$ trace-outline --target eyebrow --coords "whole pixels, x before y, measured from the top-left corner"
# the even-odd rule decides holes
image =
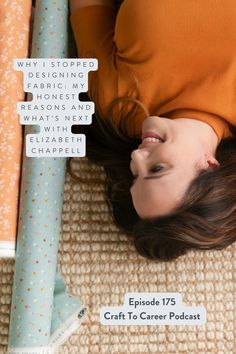
[[[143,179],[148,180],[154,179],[161,178],[164,176],[169,174],[171,172],[168,172],[164,173],[162,175],[150,176],[143,177]],[[131,189],[134,185],[136,181],[136,180],[132,183],[131,187]]]
[[[147,176],[142,179],[144,179],[148,180],[151,179],[155,179],[160,178],[164,176],[169,174],[171,172],[166,172],[168,173],[164,173],[161,175],[151,176]]]

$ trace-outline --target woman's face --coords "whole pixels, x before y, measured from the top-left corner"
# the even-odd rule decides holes
[[[135,179],[133,184],[130,190],[134,206],[140,218],[149,218],[170,213],[173,210],[180,204],[184,194],[191,182],[198,174],[201,169],[206,169],[218,164],[214,157],[214,154],[210,154],[203,142],[201,134],[206,138],[208,133],[213,134],[218,141],[217,137],[212,128],[205,123],[186,118],[170,119],[162,117],[152,116],[146,119],[143,123],[142,130],[142,143],[137,149],[132,152],[130,167]]]

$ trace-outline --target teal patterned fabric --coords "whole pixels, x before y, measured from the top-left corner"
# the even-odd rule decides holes
[[[86,309],[78,298],[68,294],[62,277],[57,271],[57,258],[60,233],[64,183],[66,162],[66,158],[32,158],[26,157],[24,140],[23,164],[22,171],[17,244],[10,323],[8,349],[8,353],[52,353],[54,349],[64,342],[73,331],[77,329],[80,323],[86,316]],[[68,57],[68,6],[67,1],[63,0],[52,1],[42,0],[36,2],[31,58],[62,58]],[[39,126],[25,126],[25,134],[39,132]]]

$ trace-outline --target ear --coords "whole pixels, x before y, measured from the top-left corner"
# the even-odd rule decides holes
[[[206,162],[206,168],[209,169],[209,168],[214,169],[220,166],[220,164],[216,159],[216,158],[212,156],[213,157],[208,158]]]

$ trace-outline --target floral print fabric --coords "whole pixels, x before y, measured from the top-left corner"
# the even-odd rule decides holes
[[[13,67],[13,59],[18,58],[26,58],[28,54],[29,33],[31,12],[31,0],[2,0],[0,8],[0,256],[3,255],[1,251],[1,244],[7,241],[11,242],[13,251],[15,247],[17,223],[20,173],[22,144],[22,127],[19,121],[19,117],[16,111],[16,103],[19,101],[24,101],[23,80],[23,76],[21,72],[16,72]]]

